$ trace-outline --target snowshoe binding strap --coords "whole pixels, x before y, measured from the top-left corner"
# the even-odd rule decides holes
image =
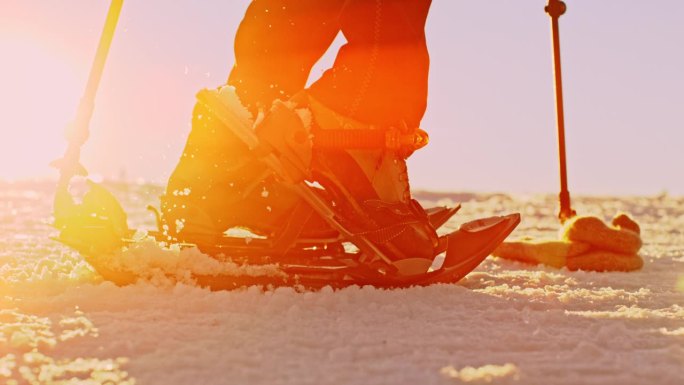
[[[406,157],[415,151],[427,145],[429,140],[428,134],[420,128],[416,128],[408,130],[391,127],[389,128],[374,128],[370,125],[367,129],[339,129],[313,130],[313,147],[320,150],[333,149],[385,149],[391,151],[395,151]]]

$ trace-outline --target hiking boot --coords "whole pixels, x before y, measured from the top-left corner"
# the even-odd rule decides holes
[[[258,236],[273,237],[288,224],[289,216],[301,202],[300,198],[279,180],[247,145],[208,111],[201,103],[197,103],[193,111],[192,128],[182,155],[168,182],[165,194],[161,198],[163,231],[172,239],[196,244],[215,245],[226,231],[235,228],[245,229]],[[249,126],[253,126],[253,117],[240,103],[232,87],[224,87],[215,91],[226,105]],[[330,231],[317,231],[309,235],[314,236],[330,235]],[[315,226],[316,221],[312,220],[312,229],[321,228]]]
[[[247,229],[257,235],[273,239],[285,238],[285,245],[297,238],[331,237],[337,233],[290,188],[288,184],[305,180],[320,187],[317,191],[337,214],[337,219],[351,232],[363,235],[393,260],[413,257],[431,259],[438,244],[437,236],[426,213],[418,203],[411,198],[405,159],[414,147],[402,145],[406,136],[390,130],[373,127],[337,114],[306,94],[301,94],[287,102],[276,101],[269,112],[256,126],[255,131],[260,140],[256,148],[251,149],[200,103],[194,108],[192,129],[180,161],[169,181],[166,193],[162,198],[162,213],[165,230],[173,239],[200,244],[215,244],[226,231],[236,227]],[[239,102],[232,87],[223,87],[218,93],[224,104],[243,120],[241,124],[253,127],[252,117]],[[286,168],[287,175],[274,175],[260,159],[264,151],[277,154]]]
[[[406,159],[416,148],[426,144],[428,136],[417,128],[409,129],[405,127],[375,127],[339,114],[309,95],[305,101],[312,113],[313,121],[312,132],[313,138],[312,177],[323,186],[345,225],[357,233],[362,233],[377,245],[392,259],[417,258],[432,259],[438,246],[438,237],[424,209],[411,196]],[[403,140],[387,140],[394,138],[410,138],[405,146]]]

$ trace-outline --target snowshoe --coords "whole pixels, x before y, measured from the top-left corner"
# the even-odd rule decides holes
[[[332,142],[340,140],[343,129],[331,129],[314,135],[316,146],[311,143],[311,123],[304,125],[302,120],[311,119],[309,110],[277,101],[266,118],[253,130],[250,115],[239,103],[231,87],[223,87],[220,92],[208,92],[227,105],[236,123],[250,128],[246,131],[255,135],[260,151],[253,151],[238,135],[211,113],[206,103],[197,103],[193,119],[193,128],[180,162],[169,181],[167,191],[162,200],[162,215],[165,230],[172,239],[199,244],[217,243],[225,232],[235,227],[246,228],[258,235],[281,240],[284,245],[296,237],[309,238],[328,238],[337,232],[279,176],[270,172],[260,157],[264,148],[277,154],[283,170],[292,180],[316,182],[322,188],[315,190],[328,205],[335,205],[338,214],[354,232],[365,232],[366,236],[393,249],[389,254],[400,255],[402,250],[409,256],[415,256],[437,245],[437,238],[425,212],[416,201],[410,199],[404,158],[400,159],[379,143],[381,150],[361,149],[352,155],[348,143],[342,146]],[[405,239],[403,247],[389,246],[389,241]],[[362,146],[379,146],[367,140],[357,141]],[[375,135],[382,130],[353,130]],[[416,245],[415,231],[426,245]]]
[[[312,270],[321,265],[316,257],[292,258],[306,254],[307,249],[327,250],[325,258],[334,261],[354,283],[365,282],[381,286],[415,284],[430,276],[433,281],[438,274],[427,274],[436,255],[446,251],[448,255],[440,273],[456,281],[478,265],[519,223],[519,215],[495,217],[465,226],[455,234],[439,238],[434,230],[453,215],[456,209],[424,210],[410,195],[404,158],[427,142],[427,136],[419,129],[379,129],[338,115],[304,93],[288,103],[277,101],[267,116],[254,126],[249,114],[240,104],[231,87],[224,87],[219,91],[200,91],[194,121],[199,130],[189,138],[182,160],[171,179],[162,207],[162,237],[195,244],[203,251],[211,253],[240,254],[238,243],[223,234],[235,226],[265,237],[265,241],[241,248],[257,259],[270,254],[266,260],[285,264],[298,262]],[[350,253],[343,248],[345,243],[352,243],[358,250]],[[186,175],[196,179],[190,187]],[[196,194],[195,184],[202,190]],[[253,259],[246,263],[260,263]],[[210,151],[202,150],[208,144]]]
[[[458,281],[480,264],[489,253],[510,234],[520,221],[519,214],[487,218],[467,223],[455,232],[438,238],[435,230],[455,214],[459,207],[423,209],[409,194],[404,159],[411,151],[424,144],[426,137],[415,130],[394,131],[358,126],[354,136],[324,122],[331,116],[309,101],[306,109],[299,104],[278,102],[267,116],[255,126],[249,114],[234,106],[239,102],[229,88],[221,91],[200,91],[193,119],[194,127],[180,163],[171,178],[158,215],[158,230],[147,233],[158,241],[183,248],[194,246],[217,261],[243,267],[276,267],[277,274],[233,271],[193,273],[192,278],[200,285],[216,290],[254,285],[271,286],[293,286],[314,289],[326,286],[370,285],[388,288]],[[121,285],[129,284],[146,275],[112,262],[119,250],[135,248],[140,241],[128,239],[131,234],[114,200],[101,210],[96,221],[79,219],[93,216],[85,205],[72,206],[60,227],[62,233],[59,240],[82,253],[89,263],[106,279]],[[104,242],[94,250],[87,234],[93,232]],[[237,228],[250,234],[248,238],[232,235]],[[434,263],[442,252],[446,255],[440,267]],[[347,128],[355,122],[343,121]]]

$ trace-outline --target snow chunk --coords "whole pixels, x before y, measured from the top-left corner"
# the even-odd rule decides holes
[[[309,129],[311,128],[313,119],[311,110],[307,108],[299,108],[295,109],[295,111],[296,115],[297,114],[305,128]]]
[[[486,383],[490,383],[496,380],[507,378],[512,378],[516,381],[519,377],[519,370],[516,365],[510,363],[503,365],[485,365],[477,368],[469,366],[463,368],[459,370],[451,366],[443,367],[440,372],[447,378],[458,379],[464,382]]]
[[[221,99],[226,106],[231,109],[235,116],[243,122],[245,126],[252,127],[254,123],[252,115],[247,108],[243,105],[238,96],[234,87],[227,85],[218,89],[218,93]]]
[[[664,335],[673,336],[680,336],[684,337],[684,327],[681,327],[673,330],[669,330],[666,328],[660,328],[658,331]]]
[[[617,306],[615,310],[611,311],[610,310],[598,311],[591,310],[583,311],[565,311],[569,314],[577,315],[592,318],[625,319],[670,319],[677,320],[684,319],[684,307],[674,304],[666,308],[660,309],[649,309],[633,305],[628,307],[623,305]]]
[[[196,276],[268,276],[273,277],[286,275],[276,264],[258,265],[244,265],[233,262],[230,258],[218,259],[203,253],[195,247],[182,248],[176,245],[169,247],[164,247],[151,237],[139,241],[122,251],[114,254],[106,261],[107,267],[117,271],[128,272],[156,284],[165,285],[180,282],[194,285]]]

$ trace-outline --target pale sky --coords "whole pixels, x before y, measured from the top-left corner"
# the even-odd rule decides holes
[[[422,127],[431,134],[431,144],[411,157],[409,169],[413,188],[456,191],[554,192],[558,189],[557,146],[553,93],[549,18],[543,11],[546,0],[434,0],[426,27],[431,59],[429,106]],[[684,111],[684,22],[684,2],[673,0],[567,0],[568,11],[560,21],[563,60],[570,192],[586,194],[684,194],[684,124],[681,116]],[[91,173],[115,177],[124,169],[127,177],[163,182],[175,166],[187,134],[196,91],[224,84],[233,61],[232,45],[234,34],[248,4],[247,0],[126,0],[99,92],[89,140],[83,150],[83,162]],[[73,116],[82,93],[110,1],[103,0],[0,0],[0,179],[20,179],[57,175],[46,163],[61,156],[66,144],[61,133]],[[311,74],[315,79],[331,63],[340,38]]]

